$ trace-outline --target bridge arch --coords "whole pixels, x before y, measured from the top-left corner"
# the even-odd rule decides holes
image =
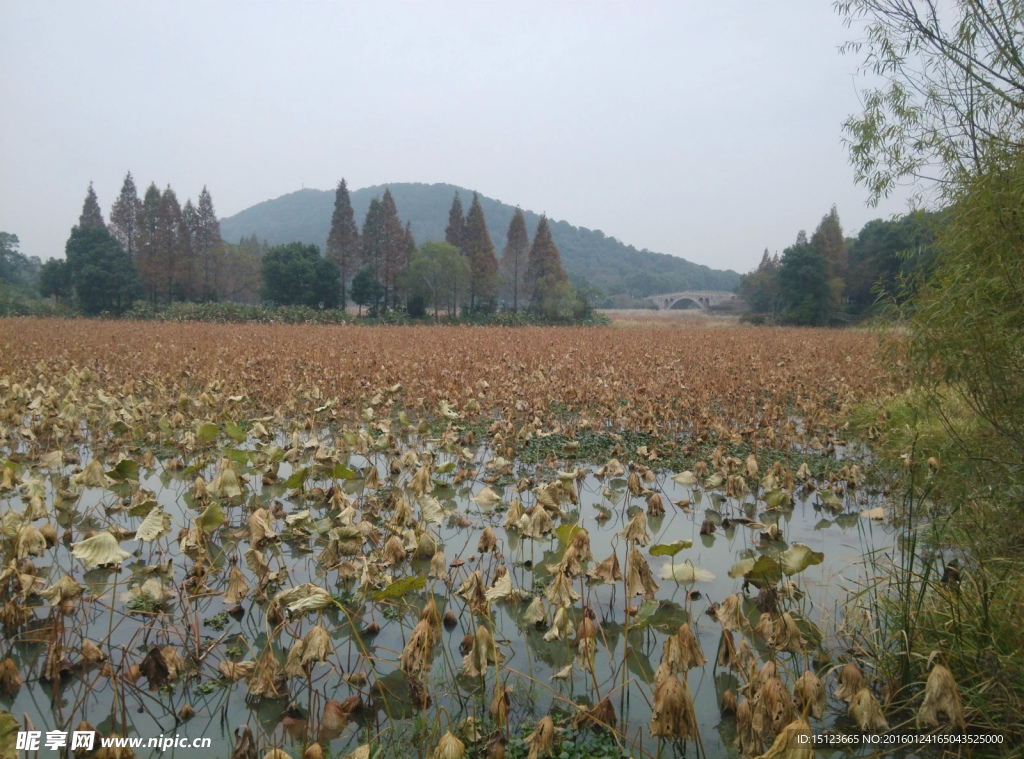
[[[708,307],[703,301],[703,297],[696,300],[688,297],[681,297],[673,303],[669,308],[669,310],[686,310],[697,309],[702,310]]]

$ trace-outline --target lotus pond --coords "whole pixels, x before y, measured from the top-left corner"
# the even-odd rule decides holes
[[[875,682],[858,641],[874,633],[874,610],[864,594],[867,555],[892,554],[896,543],[888,502],[868,463],[843,439],[842,413],[875,389],[869,337],[831,332],[662,330],[657,353],[643,346],[641,331],[276,328],[262,326],[65,324],[26,320],[3,323],[6,352],[0,355],[0,519],[3,535],[0,677],[0,730],[95,731],[101,736],[211,738],[213,755],[242,759],[327,756],[398,757],[752,756],[793,743],[801,732],[885,730],[885,683]],[[101,749],[95,756],[195,756],[195,749]],[[806,367],[836,355],[837,366],[808,381]]]
[[[321,429],[259,441],[261,423],[246,431],[233,424],[196,426],[194,456],[125,458],[109,468],[82,449],[28,471],[8,465],[3,526],[14,552],[3,580],[25,603],[5,606],[6,652],[24,684],[6,697],[6,708],[50,729],[74,729],[84,718],[102,734],[212,736],[216,755],[230,754],[238,725],[250,725],[257,744],[300,756],[315,741],[330,755],[346,755],[365,743],[394,756],[434,746],[449,729],[472,749],[524,756],[541,718],[552,715],[552,741],[617,756],[682,752],[685,740],[650,735],[658,681],[671,676],[683,684],[693,710],[667,719],[683,721],[690,751],[722,756],[739,753],[735,714],[721,713],[772,667],[790,691],[805,671],[816,672],[830,694],[815,728],[856,729],[829,684],[846,657],[831,633],[847,619],[846,599],[861,577],[863,553],[892,545],[879,498],[855,463],[832,459],[832,479],[814,477],[809,466],[760,468],[753,453],[741,460],[718,447],[705,466],[673,474],[636,462],[630,471],[616,458],[596,467],[575,461],[571,445],[556,466],[517,465],[452,422],[438,429],[384,436]],[[747,739],[771,744],[771,722]],[[770,715],[787,725],[798,711]],[[651,453],[632,451],[628,458],[638,462]]]

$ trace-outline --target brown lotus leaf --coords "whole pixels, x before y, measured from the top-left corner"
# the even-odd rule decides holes
[[[482,532],[478,542],[477,549],[477,553],[490,553],[497,550],[497,537],[494,530],[491,526],[487,526]]]
[[[258,697],[278,698],[286,693],[286,678],[280,667],[277,657],[272,647],[268,646],[256,662],[256,666],[248,677],[248,691],[250,695]]]
[[[924,725],[937,728],[944,723],[954,728],[964,729],[964,720],[957,687],[949,670],[941,664],[936,664],[932,669],[927,679],[923,701],[917,713],[916,722],[918,726]]]
[[[736,669],[739,665],[732,631],[723,629],[718,651],[717,666],[729,669]]]
[[[722,714],[736,714],[738,706],[736,695],[732,689],[728,689],[723,693],[720,705],[720,710]]]
[[[816,719],[822,719],[826,703],[826,695],[824,685],[814,673],[808,668],[794,684],[794,698],[800,711],[811,716]]]
[[[103,664],[108,658],[95,643],[88,639],[83,639],[81,646],[81,651],[83,659],[93,664]]]
[[[629,541],[639,547],[643,547],[649,544],[652,538],[647,529],[647,519],[643,512],[637,512],[629,522],[624,530],[620,534],[625,540]]]
[[[760,617],[758,622],[753,631],[771,648],[775,648],[775,622],[770,612],[763,612]]]
[[[573,730],[591,728],[598,732],[608,729],[614,729],[616,725],[616,717],[614,708],[609,698],[605,697],[596,705],[590,709],[577,708],[578,710],[573,720]]]
[[[228,585],[223,597],[226,604],[237,605],[247,597],[250,591],[250,587],[246,581],[243,573],[237,566],[233,566],[229,574]]]
[[[570,606],[580,598],[579,593],[573,588],[571,579],[565,573],[558,573],[552,579],[545,591],[545,596],[551,605]]]
[[[784,612],[776,622],[774,636],[776,650],[794,653],[803,653],[806,647],[802,633],[789,612]]]
[[[436,551],[433,555],[431,559],[428,577],[444,581],[449,580],[448,565],[445,555],[442,551]]]
[[[850,703],[848,709],[848,714],[858,725],[863,732],[880,732],[889,730],[889,726],[885,718],[880,705],[870,689],[865,687],[858,692]]]
[[[225,677],[233,681],[238,681],[250,677],[257,666],[255,661],[243,661],[239,662],[223,660],[218,664],[218,672]]]
[[[733,594],[724,598],[716,610],[716,616],[724,631],[742,631],[743,627],[749,625],[741,610],[741,597],[737,594]]]
[[[479,614],[485,614],[488,607],[486,596],[487,589],[484,582],[482,574],[479,570],[475,570],[464,582],[456,593],[466,601],[474,613]]]
[[[18,668],[13,659],[9,657],[5,657],[0,663],[0,692],[10,696],[14,696],[20,688],[22,683]]]
[[[235,729],[236,741],[231,753],[230,759],[257,759],[257,752],[256,743],[251,728],[247,725],[243,725]]]
[[[488,665],[500,663],[504,659],[504,655],[497,647],[490,631],[486,626],[480,625],[476,631],[469,651],[463,659],[463,672],[469,677],[482,677],[486,672]]]
[[[441,738],[434,750],[430,755],[430,759],[463,759],[466,753],[465,744],[454,735],[451,731],[447,731]]]
[[[655,582],[648,563],[641,553],[635,548],[630,550],[628,570],[627,597],[641,595],[647,600],[653,600],[659,586]]]
[[[149,690],[157,690],[167,684],[170,678],[169,667],[160,649],[156,647],[151,647],[148,653],[141,663],[140,668],[143,675],[147,678]]]
[[[755,700],[754,709],[754,728],[767,740],[779,734],[795,718],[795,710],[793,700],[782,681],[777,677],[771,677],[762,683]]]
[[[528,759],[538,759],[551,755],[554,743],[554,724],[550,716],[546,716],[539,721],[537,726],[533,733],[527,737],[526,741],[529,747]]]
[[[403,649],[400,659],[400,668],[410,677],[429,672],[432,665],[434,645],[439,641],[440,633],[430,619],[421,619],[414,628],[406,645]]]
[[[325,662],[333,650],[329,633],[322,625],[316,625],[303,637],[302,642],[301,662],[303,666],[316,662]]]
[[[655,687],[652,715],[649,727],[652,736],[656,737],[686,740],[697,737],[698,731],[693,703],[685,685],[674,674],[660,681]]]
[[[848,703],[852,702],[857,693],[865,687],[865,681],[860,669],[855,662],[850,662],[841,669],[839,675],[839,686],[835,692],[836,697]]]
[[[760,735],[753,725],[753,707],[751,699],[747,698],[740,702],[736,709],[737,738],[736,743],[743,757],[753,757],[763,752],[763,743]]]
[[[599,581],[606,584],[611,584],[623,580],[616,553],[612,553],[608,558],[592,567],[587,573],[587,577],[592,580]]]
[[[804,718],[798,718],[787,725],[780,731],[771,747],[758,759],[815,759],[815,752],[810,725]]]

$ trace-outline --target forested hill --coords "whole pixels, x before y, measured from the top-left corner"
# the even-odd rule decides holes
[[[564,221],[551,221],[551,229],[565,268],[574,283],[595,287],[607,295],[628,294],[636,297],[691,289],[734,290],[740,281],[737,272],[711,269],[676,256],[638,250],[598,231],[574,226]],[[334,200],[334,191],[304,189],[253,206],[221,221],[222,237],[229,243],[253,235],[272,244],[299,241],[316,244],[323,250],[328,235]],[[454,192],[459,191],[464,209],[468,209],[473,196],[471,190],[447,184],[398,183],[364,188],[350,192],[357,223],[361,226],[371,199],[382,195],[390,187],[403,223],[409,220],[417,244],[431,240],[442,240]],[[497,255],[501,255],[514,207],[482,195],[480,199]],[[525,214],[531,238],[539,219],[538,214],[526,210]]]

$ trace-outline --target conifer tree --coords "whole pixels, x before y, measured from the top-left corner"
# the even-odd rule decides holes
[[[380,277],[382,223],[382,206],[379,198],[373,197],[369,205],[363,226],[361,240],[361,269],[368,268],[375,279],[379,282]]]
[[[487,228],[483,210],[477,193],[474,193],[472,204],[466,218],[463,241],[464,252],[470,263],[470,308],[473,310],[494,302],[497,288],[497,275],[498,265],[494,247]]]
[[[78,226],[83,229],[89,227],[101,227],[106,228],[95,191],[94,191],[92,182],[90,182],[80,217]]]
[[[840,278],[845,276],[847,268],[847,248],[836,206],[833,205],[829,213],[824,216],[811,238],[811,244],[817,252],[823,256],[830,262],[833,275]]]
[[[219,299],[222,295],[222,282],[225,252],[219,224],[210,193],[205,185],[200,193],[194,217],[190,226],[190,237],[193,248],[193,255],[198,275],[197,289],[199,297],[204,300]]]
[[[361,252],[359,231],[354,219],[354,214],[346,182],[342,178],[337,187],[330,231],[326,248],[326,257],[335,261],[340,269],[341,292],[341,309],[347,306],[347,284],[350,277],[354,275],[359,265]]]
[[[411,222],[407,220],[405,228],[405,246],[406,266],[416,251],[417,247],[411,228]]]
[[[183,221],[181,208],[173,189],[168,185],[161,195],[157,218],[153,263],[155,269],[158,292],[169,302],[188,297],[188,284],[190,276],[190,262],[188,256],[187,238]]]
[[[390,304],[393,309],[398,307],[399,283],[407,268],[406,243],[405,231],[400,220],[394,199],[388,188],[381,201],[380,233],[379,244],[380,253],[377,277],[384,289],[383,303],[386,308]]]
[[[465,227],[465,220],[462,206],[457,190],[454,195],[453,202],[449,212],[449,218],[445,233],[445,240],[465,255],[463,247],[463,242]]]
[[[159,293],[159,257],[157,251],[161,198],[161,194],[155,183],[151,183],[144,196],[137,218],[137,240],[136,265],[143,295],[152,305],[156,305]]]
[[[186,250],[185,258],[189,262],[187,286],[183,289],[188,293],[185,297],[195,297],[200,300],[204,300],[200,257],[197,242],[199,232],[198,227],[198,212],[190,197],[181,210],[181,216],[180,233],[182,238],[182,248]]]
[[[559,252],[553,240],[546,215],[542,215],[539,222],[529,254],[524,288],[534,308],[540,308],[551,297],[555,294],[559,286],[568,282],[568,277],[562,266]]]
[[[527,266],[530,243],[524,214],[518,206],[508,228],[506,245],[504,249],[501,264],[512,295],[513,309],[517,310]]]
[[[121,245],[130,261],[135,262],[138,246],[138,215],[142,205],[130,170],[125,176],[122,188],[110,211],[110,230]]]

